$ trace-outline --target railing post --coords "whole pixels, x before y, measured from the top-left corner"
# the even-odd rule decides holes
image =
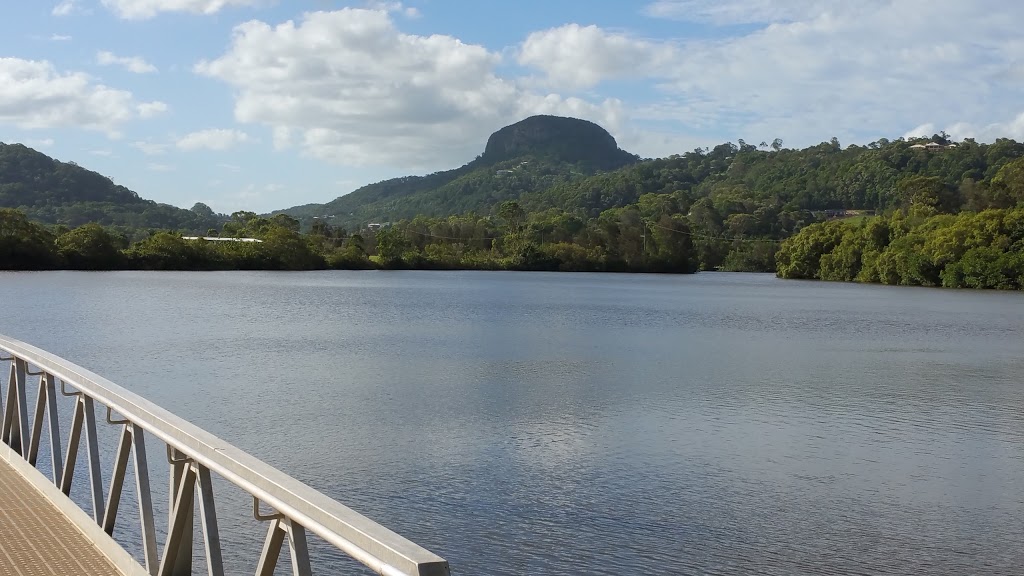
[[[44,384],[46,389],[48,408],[47,407],[49,425],[50,445],[52,466],[53,482],[59,487],[63,469],[61,457],[61,440],[58,416],[58,408],[56,398],[56,378],[48,373],[44,378]]]
[[[81,400],[83,405],[86,431],[87,451],[94,520],[102,526],[103,520],[103,492],[98,439],[97,434],[95,408],[94,400],[87,395],[83,394]]]
[[[279,513],[265,515],[260,512],[259,500],[254,496],[253,501],[253,515],[255,519],[263,521],[271,521],[258,564],[257,563],[256,576],[273,576],[278,562],[284,539],[288,537],[293,576],[311,576],[311,569],[305,530],[304,527]]]
[[[0,416],[0,441],[12,447],[11,440],[13,426],[16,416],[15,408],[17,403],[16,400],[16,359],[12,357],[7,384],[5,408]]]
[[[169,540],[163,551],[158,574],[162,576],[191,576],[194,516],[194,507],[192,503],[192,492],[194,492],[194,475],[189,489],[187,509],[177,510],[176,506],[179,501],[179,494],[183,481],[191,469],[186,458],[179,457],[175,448],[168,446],[167,451],[170,468],[168,535]],[[175,522],[179,520],[188,527],[180,532],[172,557],[168,556],[168,546],[170,542],[170,536],[175,529]]]
[[[26,399],[26,381],[27,363],[23,359],[15,357],[12,362],[8,384],[7,397],[7,403],[0,439],[25,459],[28,455],[28,444],[30,440],[28,414]]]
[[[6,411],[4,410],[5,402],[4,398],[5,392],[2,379],[0,380],[0,442],[3,442],[4,434],[3,432],[6,428]],[[0,362],[10,361],[13,362],[13,358],[5,358],[0,355]]]
[[[312,576],[311,568],[306,537],[306,533],[304,527],[290,520],[285,520],[291,555],[293,576]]]
[[[81,398],[76,396],[70,431],[68,441],[68,445],[59,486],[62,492],[66,495],[70,495],[75,469],[84,419],[84,406]]]
[[[133,452],[136,475],[136,490],[139,506],[143,548],[146,568],[150,575],[156,576],[159,565],[159,558],[157,551],[154,516],[144,435],[143,429],[132,424],[132,434]]]
[[[31,431],[31,438],[27,455],[27,460],[32,466],[36,465],[44,421],[47,399],[46,388],[47,374],[40,375],[39,388],[35,410],[33,416],[33,423]]]
[[[276,518],[271,521],[261,554],[257,565],[256,576],[273,576],[277,565],[285,535],[286,535],[280,519]]]
[[[224,576],[223,561],[213,491],[211,474],[207,468],[201,465],[194,464],[197,476],[197,488],[199,492],[199,505],[209,576]]]
[[[158,576],[190,576],[192,564],[192,546],[193,516],[196,474],[191,465],[184,462],[177,465],[172,462],[172,478],[176,467],[180,471],[178,479],[173,488],[174,502],[170,509],[168,534],[158,572]]]
[[[104,530],[108,535],[113,535],[117,515],[132,444],[130,425],[125,423],[122,428],[114,463],[112,475],[101,523]]]
[[[24,457],[28,457],[27,448],[27,444],[30,440],[29,431],[29,424],[26,393],[27,385],[27,362],[22,359],[15,359],[15,371],[16,379],[18,427],[16,428],[18,437],[16,450]]]

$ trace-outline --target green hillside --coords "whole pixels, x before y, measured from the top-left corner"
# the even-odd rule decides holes
[[[707,198],[723,216],[756,212],[758,208],[782,212],[840,210],[884,210],[900,206],[906,201],[898,185],[905,179],[916,176],[937,178],[943,187],[940,209],[947,211],[1013,206],[1017,199],[1006,196],[1004,188],[989,186],[1005,164],[1024,155],[1024,144],[1003,138],[992,144],[980,144],[972,140],[931,150],[921,148],[923,141],[883,140],[864,146],[851,145],[843,149],[836,140],[801,149],[765,150],[742,142],[738,145],[728,143],[656,160],[650,160],[615,171],[535,191],[521,198],[526,208],[535,210],[553,207],[597,216],[601,211],[634,203],[644,194],[680,194],[692,203]],[[941,134],[931,140],[948,142]]]
[[[23,145],[0,143],[0,208],[16,208],[33,220],[45,223],[76,227],[86,223],[95,223],[129,229],[159,228],[177,230],[204,231],[219,224],[222,219],[204,205],[198,203],[191,211],[141,198],[138,194],[97,173],[83,168],[72,162],[61,162]]]
[[[906,203],[898,184],[912,175],[937,178],[944,188],[940,211],[974,210],[1015,205],[1002,188],[989,186],[1002,166],[1024,154],[1024,144],[1003,138],[990,145],[969,140],[953,146],[944,134],[915,141],[883,139],[864,146],[841,146],[836,139],[803,149],[785,149],[778,140],[772,146],[728,143],[659,159],[641,161],[618,148],[613,137],[596,125],[576,119],[536,116],[497,131],[490,137],[481,156],[460,168],[428,175],[398,178],[366,186],[326,204],[312,204],[279,211],[300,219],[307,228],[315,217],[329,217],[332,225],[357,231],[371,222],[394,222],[419,216],[439,217],[471,213],[493,216],[501,201],[516,200],[528,213],[556,209],[587,218],[596,218],[605,210],[630,206],[646,194],[673,195],[688,214],[698,204],[708,216],[710,233],[729,236],[752,235],[778,239],[823,215],[847,211],[885,211]]]
[[[620,149],[612,136],[600,126],[583,120],[550,116],[534,116],[504,128],[491,135],[481,156],[461,167],[424,176],[411,176],[387,180],[366,186],[325,204],[310,204],[277,211],[300,219],[307,226],[314,217],[330,216],[336,224],[350,228],[360,228],[370,222],[388,222],[421,215],[436,216],[469,212],[489,213],[497,203],[570,182],[604,171],[614,170],[638,162],[639,158]]]
[[[953,145],[941,133],[928,140],[881,140],[865,146],[842,147],[835,139],[800,150],[729,143],[666,158],[639,162],[614,171],[591,175],[564,177],[547,186],[524,187],[516,201],[506,200],[472,214],[442,213],[444,206],[434,204],[413,219],[395,222],[391,229],[402,237],[402,245],[412,250],[405,259],[449,266],[473,265],[482,253],[513,253],[536,268],[558,262],[559,269],[579,269],[677,271],[691,265],[704,269],[775,271],[779,242],[818,222],[842,219],[846,228],[869,224],[873,215],[903,214],[915,218],[1024,206],[1024,144],[1003,138],[989,145],[969,140]],[[471,178],[463,178],[466,196],[482,198]],[[414,198],[425,202],[433,197],[424,193]]]

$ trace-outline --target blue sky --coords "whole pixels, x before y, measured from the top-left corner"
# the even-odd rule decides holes
[[[242,209],[261,211],[329,200],[375,180],[460,166],[481,152],[488,134],[534,113],[570,115],[596,121],[614,134],[623,148],[646,157],[665,156],[740,138],[755,144],[781,137],[786,146],[805,146],[838,137],[844,145],[945,130],[956,138],[1024,138],[1024,43],[1017,24],[1024,21],[1024,3],[989,0],[525,0],[518,1],[386,0],[348,2],[329,0],[34,0],[5,2],[0,11],[0,142],[22,142],[54,157],[93,169],[149,198],[185,207],[201,200],[222,213]]]

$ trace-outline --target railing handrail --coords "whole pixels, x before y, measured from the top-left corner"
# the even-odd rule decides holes
[[[442,558],[225,441],[146,399],[78,365],[24,342],[0,335],[0,349],[41,369],[124,417],[184,455],[226,479],[380,574],[394,576],[403,575],[432,576],[449,574],[448,563]]]

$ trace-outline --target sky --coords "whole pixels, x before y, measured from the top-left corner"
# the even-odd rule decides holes
[[[946,131],[950,136],[990,142],[1002,136],[1024,141],[1024,2],[1009,0],[417,0],[2,0],[0,7],[0,142],[21,142],[51,156],[95,170],[150,199],[183,207],[202,201],[223,214],[243,209],[260,212],[333,199],[373,181],[458,167],[481,153],[489,133],[536,113],[591,119],[611,132],[623,148],[644,157],[662,157],[740,139],[755,144],[781,138],[785,147],[803,147],[838,137],[843,145]]]

